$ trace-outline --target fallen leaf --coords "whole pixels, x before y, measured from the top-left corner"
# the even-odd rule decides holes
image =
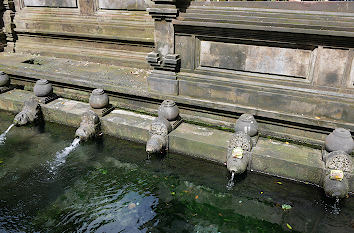
[[[4,162],[0,160],[0,164]]]
[[[263,191],[261,191],[260,194],[263,194]]]
[[[320,117],[316,116],[315,119],[322,119]]]
[[[128,206],[129,209],[132,209],[136,207],[136,204],[134,203],[130,203]]]
[[[175,192],[171,192],[172,195],[175,195]]]
[[[290,143],[286,141],[285,144],[289,144]]]
[[[282,207],[283,210],[289,210],[293,207],[292,206],[287,204],[283,204]]]
[[[282,182],[276,182],[277,184],[282,185]]]
[[[292,229],[291,225],[287,223],[286,225],[291,231]]]
[[[220,213],[218,215],[220,216],[224,216]]]
[[[197,195],[196,194],[195,199],[198,199],[200,197]]]

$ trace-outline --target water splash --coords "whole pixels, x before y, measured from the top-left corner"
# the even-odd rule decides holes
[[[231,177],[226,186],[227,190],[231,190],[234,186],[234,180],[235,172],[232,172],[231,175]]]
[[[339,215],[340,213],[340,208],[339,203],[340,205],[340,199],[338,198],[337,197],[333,206],[332,213],[332,214]]]
[[[6,140],[6,136],[9,131],[10,131],[13,126],[14,128],[14,124],[10,125],[8,129],[3,133],[0,135],[0,145],[4,144]]]
[[[50,173],[55,174],[58,168],[59,167],[66,162],[66,159],[68,155],[78,147],[80,143],[80,139],[79,138],[75,138],[71,144],[71,145],[60,151],[56,153],[56,157],[54,161],[48,162],[49,166],[49,169]]]

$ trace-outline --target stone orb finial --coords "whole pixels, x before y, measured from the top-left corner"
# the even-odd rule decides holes
[[[171,100],[164,100],[160,106],[158,110],[158,116],[166,119],[169,121],[173,121],[177,119],[179,115],[179,109],[175,102]]]
[[[46,97],[52,94],[53,92],[52,84],[47,80],[45,79],[40,79],[42,80],[38,80],[35,85],[33,90],[35,95],[35,96],[40,97]]]
[[[10,83],[10,79],[9,77],[5,72],[1,71],[0,72],[0,87],[8,86]]]
[[[242,114],[236,122],[235,126],[235,130],[236,132],[241,131],[247,134],[252,137],[258,134],[258,124],[253,115],[249,114]]]
[[[103,89],[96,89],[94,90],[93,90],[90,96],[89,101],[91,107],[95,109],[102,109],[108,106],[109,104],[109,98],[107,94],[105,93]]]
[[[325,140],[325,147],[328,152],[337,151],[343,151],[349,154],[354,150],[354,141],[349,130],[342,128],[336,128],[333,132],[328,135]]]

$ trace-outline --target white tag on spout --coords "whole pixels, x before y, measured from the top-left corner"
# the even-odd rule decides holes
[[[340,181],[343,180],[344,176],[344,174],[342,170],[331,170],[330,173],[330,179],[332,180],[336,180]]]
[[[243,149],[241,147],[237,147],[233,149],[232,153],[232,157],[235,158],[242,159],[243,157]]]

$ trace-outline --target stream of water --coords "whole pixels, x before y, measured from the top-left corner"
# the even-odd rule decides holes
[[[11,124],[5,132],[0,135],[0,145],[4,144],[6,140],[6,137],[8,133],[11,129],[13,126],[14,128],[14,124]]]
[[[71,145],[62,150],[58,152],[56,152],[55,159],[52,161],[48,162],[49,168],[50,173],[55,174],[58,168],[65,163],[68,155],[78,147],[80,143],[80,139],[79,138],[75,138],[71,144]]]

